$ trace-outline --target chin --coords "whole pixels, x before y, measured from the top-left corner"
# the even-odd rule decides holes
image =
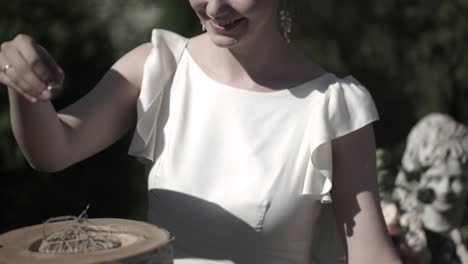
[[[226,48],[232,48],[239,44],[242,40],[243,43],[249,33],[248,30],[248,24],[246,19],[242,19],[234,28],[228,28],[224,29],[209,22],[206,23],[207,32],[213,44],[219,47]]]
[[[230,48],[234,47],[238,44],[239,40],[237,38],[229,36],[215,35],[209,34],[210,36],[210,38],[214,45],[224,48]]]

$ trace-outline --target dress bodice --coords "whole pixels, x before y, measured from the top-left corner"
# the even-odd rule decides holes
[[[331,208],[332,168],[331,141],[364,126],[378,118],[372,99],[366,89],[351,77],[341,79],[329,73],[292,88],[271,92],[255,92],[229,86],[212,79],[199,67],[183,44],[186,39],[165,31],[155,30],[153,34],[153,50],[147,61],[138,111],[138,124],[129,153],[150,160],[151,168],[148,179],[149,195],[149,221],[169,230],[175,235],[176,263],[292,263],[296,264],[317,263],[337,263],[340,249]],[[325,251],[330,261],[321,256]]]

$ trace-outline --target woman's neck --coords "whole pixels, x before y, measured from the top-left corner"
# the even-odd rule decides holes
[[[210,39],[207,33],[194,38],[189,41],[189,50],[197,63],[210,77],[227,84],[248,89],[256,89],[264,87],[269,87],[273,89],[280,89],[286,87],[292,86],[294,81],[301,82],[313,78],[312,73],[316,67],[301,53],[289,46],[281,33],[275,30],[276,32],[266,33],[259,37],[244,40],[230,49],[216,46]],[[308,71],[306,74],[299,71]]]
[[[237,75],[239,77],[243,75],[255,76],[271,70],[273,65],[282,61],[284,56],[288,51],[287,43],[277,31],[269,34],[265,33],[260,37],[253,38],[243,41],[231,48],[225,48],[219,47],[210,42],[211,46],[212,56],[216,56],[215,60],[219,60],[219,65],[226,71],[230,72],[233,76]]]
[[[276,65],[284,61],[287,55],[291,53],[291,49],[284,38],[277,30],[270,33],[265,33],[260,37],[248,39],[229,49],[224,49],[224,53],[228,54],[226,59],[232,58],[243,68],[248,72],[252,74],[264,72],[266,69],[270,70]]]

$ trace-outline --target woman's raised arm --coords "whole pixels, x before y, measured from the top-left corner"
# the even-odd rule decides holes
[[[49,54],[30,37],[24,35],[20,35],[13,40],[2,44],[2,49],[0,53],[0,83],[9,87],[10,112],[12,128],[16,139],[24,155],[33,168],[38,170],[51,172],[61,170],[104,149],[122,136],[134,125],[136,117],[136,104],[142,79],[144,63],[151,50],[151,43],[144,44],[129,52],[114,64],[92,91],[76,102],[57,113],[50,102],[50,95],[47,91],[47,85],[62,78],[60,69]]]
[[[333,166],[333,184],[332,195],[334,208],[338,226],[343,238],[348,261],[347,263],[354,264],[380,263],[385,264],[401,263],[388,235],[381,210],[376,174],[376,157],[374,135],[372,125],[368,125],[349,134],[334,140],[332,144]]]

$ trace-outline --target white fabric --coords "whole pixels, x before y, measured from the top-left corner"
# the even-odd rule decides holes
[[[154,48],[145,65],[144,79],[138,105],[138,125],[128,153],[154,162],[148,178],[149,196],[149,221],[161,226],[174,233],[177,256],[175,263],[292,263],[296,264],[317,263],[336,263],[339,254],[330,252],[341,247],[336,241],[328,245],[321,244],[321,237],[331,240],[330,234],[322,231],[334,227],[333,218],[326,203],[331,203],[332,170],[331,141],[379,119],[371,97],[365,88],[351,77],[340,79],[330,73],[292,88],[273,92],[255,92],[232,87],[213,80],[197,65],[185,47],[187,39],[168,32],[155,30],[152,39]],[[328,256],[319,256],[327,251]]]
[[[179,59],[186,45],[187,40],[176,34],[171,32],[155,28],[152,32],[152,36],[151,40],[153,48],[144,65],[144,76],[137,106],[137,110],[138,120],[136,130],[130,147],[129,154],[139,157],[145,158],[153,161],[155,159],[154,155],[156,122],[155,119],[158,115],[164,92],[170,85]]]

